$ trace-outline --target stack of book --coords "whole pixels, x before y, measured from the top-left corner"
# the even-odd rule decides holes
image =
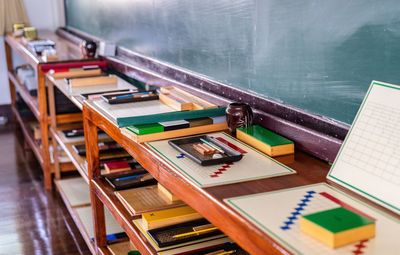
[[[180,89],[173,87],[162,87],[159,91],[153,90],[134,92],[122,92],[110,93],[106,95],[96,96],[99,99],[92,101],[96,108],[106,116],[119,125],[124,135],[137,142],[142,142],[179,137],[196,134],[226,130],[227,126],[225,115],[225,109],[188,93]]]
[[[136,142],[142,143],[143,142],[158,140],[172,138],[185,136],[202,133],[207,133],[219,131],[227,129],[226,116],[217,116],[215,117],[204,117],[192,119],[188,119],[169,121],[147,124],[141,124],[129,126],[121,130],[123,134]]]

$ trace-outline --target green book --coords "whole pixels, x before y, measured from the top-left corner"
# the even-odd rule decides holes
[[[332,209],[315,213],[304,215],[303,218],[323,228],[332,233],[338,233],[344,231],[369,225],[374,223],[374,221],[370,219],[359,214],[342,207]]]
[[[240,131],[248,135],[253,137],[261,142],[262,142],[269,145],[270,146],[276,146],[289,144],[293,144],[294,143],[290,140],[277,134],[274,132],[264,128],[262,126],[256,125],[252,125],[246,128],[243,127],[238,129]]]
[[[161,125],[157,123],[153,124],[144,124],[140,125],[128,126],[127,129],[134,133],[138,135],[141,135],[150,134],[162,132],[164,131],[164,127]]]
[[[210,117],[214,117],[224,115],[226,108],[222,107],[220,108],[216,108],[200,110],[182,111],[171,112],[156,114],[128,117],[117,118],[117,123],[120,128],[134,125],[145,124],[149,124],[170,121],[183,120],[187,120],[199,118]]]

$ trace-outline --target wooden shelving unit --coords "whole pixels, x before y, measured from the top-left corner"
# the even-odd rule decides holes
[[[50,66],[55,66],[58,64],[74,61],[92,61],[89,59],[83,59],[78,46],[66,39],[59,36],[52,32],[46,31],[39,31],[39,38],[44,38],[52,40],[56,43],[56,48],[59,59],[57,61],[45,62],[35,53],[30,50],[24,43],[22,39],[13,37],[11,34],[6,35],[5,40],[6,57],[7,61],[9,84],[12,103],[12,110],[19,125],[23,131],[24,137],[38,160],[42,168],[44,176],[44,184],[47,190],[52,188],[52,181],[51,176],[54,171],[54,166],[50,163],[49,144],[49,135],[48,128],[50,120],[48,117],[47,104],[47,97],[45,79],[45,73],[43,70]],[[19,81],[14,72],[14,68],[12,58],[13,53],[17,54],[28,64],[32,66],[36,73],[38,87],[37,92],[37,97],[30,95],[29,91]],[[39,124],[42,138],[40,146],[34,142],[30,136],[25,122],[23,122],[16,106],[17,92],[26,104],[35,117]],[[56,116],[57,121],[63,122],[67,122],[71,119],[81,119],[81,116],[77,116],[73,114],[61,114]],[[68,163],[60,166],[61,171],[71,171],[72,164]]]
[[[77,139],[67,139],[61,131],[67,129],[76,128],[82,126],[82,114],[80,114],[74,118],[70,118],[68,123],[65,121],[55,118],[55,112],[54,91],[55,87],[61,91],[72,102],[79,108],[82,109],[84,100],[79,96],[73,94],[68,90],[64,80],[56,80],[51,76],[47,74],[48,86],[48,93],[50,116],[51,121],[49,130],[52,141],[53,147],[60,146],[71,160],[71,161],[80,175],[79,177],[72,177],[73,179],[80,178],[86,185],[82,185],[80,189],[83,196],[89,196],[90,191],[86,158],[77,154],[73,147],[74,144],[80,144],[85,141],[77,141]],[[60,167],[57,161],[55,167],[55,184],[63,200],[86,243],[93,254],[111,254],[107,247],[104,247],[96,252],[92,234],[94,230],[92,221],[92,210],[90,206],[90,202],[84,206],[75,206],[70,202],[74,200],[74,197],[68,196],[68,192],[65,191],[65,186],[63,183],[71,181],[71,178],[62,178]],[[114,222],[114,218],[111,214],[107,213],[109,220],[108,219],[107,229],[111,228],[111,233],[116,230],[116,226],[120,227],[118,223]],[[104,141],[111,139],[105,135],[101,135],[98,141]],[[90,217],[87,218],[88,214],[82,215],[82,211],[88,212],[90,209]],[[56,159],[56,154],[53,155]]]
[[[90,149],[87,153],[89,180],[92,194],[92,206],[94,211],[96,234],[96,243],[98,250],[106,246],[105,238],[104,217],[102,210],[104,206],[108,208],[117,221],[126,232],[133,243],[142,254],[157,254],[143,237],[132,222],[132,218],[125,208],[115,196],[112,188],[103,178],[99,170],[99,155],[97,145],[97,129],[101,128],[113,139],[120,144],[148,171],[164,186],[186,203],[195,209],[232,239],[251,254],[281,254],[286,249],[237,213],[223,202],[224,198],[250,194],[315,183],[323,182],[329,168],[328,164],[316,159],[301,152],[296,153],[294,162],[288,166],[296,170],[298,174],[235,184],[206,188],[200,188],[151,151],[146,145],[137,143],[124,136],[114,122],[98,111],[93,103],[87,101],[84,105],[84,114],[85,136],[86,142],[91,144]]]

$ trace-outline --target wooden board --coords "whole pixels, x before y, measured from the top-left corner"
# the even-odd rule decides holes
[[[99,92],[103,92],[105,93],[108,91],[120,90],[129,89],[133,91],[137,91],[138,90],[135,86],[120,78],[118,78],[117,85],[110,86],[108,85],[85,86],[81,87],[71,87],[67,84],[65,80],[58,80],[52,79],[50,76],[50,79],[58,89],[64,93],[67,97],[78,96],[82,94],[87,94]]]
[[[87,233],[90,238],[94,238],[94,229],[92,217],[92,208],[89,206],[85,207],[81,207],[74,209],[74,210],[80,221],[83,225]],[[122,228],[120,226],[116,221],[109,211],[105,208],[106,230],[107,235],[112,234],[124,232]]]
[[[240,152],[244,154],[243,158],[240,161],[228,164],[209,166],[201,166],[179,152],[169,145],[167,140],[151,142],[146,143],[155,153],[159,155],[180,172],[191,180],[197,185],[201,187],[205,187],[216,186],[225,184],[242,182],[252,180],[297,173],[295,171],[285,166],[264,154],[228,135],[224,133],[214,133],[209,135],[227,142],[234,146],[239,148]]]
[[[158,100],[147,101],[131,103],[120,104],[112,105],[109,104],[103,100],[94,100],[94,104],[98,109],[109,117],[115,122],[119,118],[148,115],[164,113],[174,112],[175,110],[168,106],[162,103]]]
[[[112,255],[127,255],[129,251],[133,250],[137,250],[136,249],[132,243],[128,241],[124,242],[121,242],[109,245],[108,244],[108,249]]]
[[[185,205],[182,201],[173,201],[175,202],[168,201],[158,189],[157,185],[146,186],[146,187],[132,189],[119,191],[114,192],[121,202],[132,215],[140,214],[144,212],[155,211]]]
[[[54,79],[58,79],[71,78],[83,77],[99,75],[103,72],[102,71],[100,68],[96,69],[84,70],[83,68],[79,68],[79,70],[76,70],[64,72],[56,72],[52,74],[50,74]]]
[[[192,135],[213,132],[227,130],[227,123],[220,123],[218,124],[214,124],[202,126],[187,128],[168,131],[161,132],[157,133],[142,135],[138,135],[131,131],[126,128],[122,128],[121,131],[124,135],[136,142],[140,143],[159,140],[166,139],[174,138]]]
[[[118,78],[114,75],[110,75],[108,76],[89,77],[77,78],[71,78],[69,82],[70,87],[93,86],[104,85],[106,85],[111,86],[115,88],[115,87],[118,83]]]
[[[200,98],[189,93],[183,90],[173,86],[168,87],[161,87],[160,92],[161,90],[160,99],[163,103],[167,104],[175,109],[180,111],[185,110],[196,110],[214,108],[218,107],[218,106]]]
[[[86,205],[90,205],[90,196],[89,187],[88,185],[82,177],[78,177],[74,178],[57,180],[59,187],[64,194],[67,198],[69,202],[71,207],[81,206]]]
[[[397,254],[400,249],[400,243],[398,240],[398,233],[400,233],[400,221],[324,183],[282,190],[226,199],[224,201],[244,217],[252,222],[267,234],[283,245],[288,250],[294,254],[303,254],[312,255],[316,254],[333,255],[348,255],[359,254],[370,255],[374,254],[378,255],[383,254],[388,255],[393,254]],[[299,216],[305,214],[339,207],[349,207],[376,220],[376,237],[370,240],[363,241],[336,249],[332,249],[300,231],[299,224]]]

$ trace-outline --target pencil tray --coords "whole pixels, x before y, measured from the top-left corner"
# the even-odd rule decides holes
[[[238,161],[242,159],[243,155],[239,152],[218,141],[218,140],[206,135],[200,135],[202,136],[197,136],[171,140],[167,142],[177,150],[195,162],[203,166],[207,166],[228,163]],[[221,158],[215,158],[211,155],[204,155],[197,151],[193,146],[199,143],[203,143],[202,139],[208,143],[222,149],[223,153]]]
[[[218,229],[206,232],[199,232],[198,234],[193,233],[196,229],[201,229],[204,225],[206,229],[210,224],[206,219],[200,219],[202,220],[197,220],[183,223],[151,230],[147,231],[151,237],[157,244],[161,248],[184,243],[201,239],[215,236],[222,235],[222,232]],[[188,233],[192,233],[194,234],[181,237],[174,237],[178,235],[185,234]]]
[[[159,98],[158,94],[157,94],[156,90],[152,90],[148,91],[130,92],[125,93],[121,93],[102,95],[101,98],[110,104],[119,104],[137,102],[149,101],[154,100],[158,100]],[[139,97],[144,93],[148,93],[148,96]]]

